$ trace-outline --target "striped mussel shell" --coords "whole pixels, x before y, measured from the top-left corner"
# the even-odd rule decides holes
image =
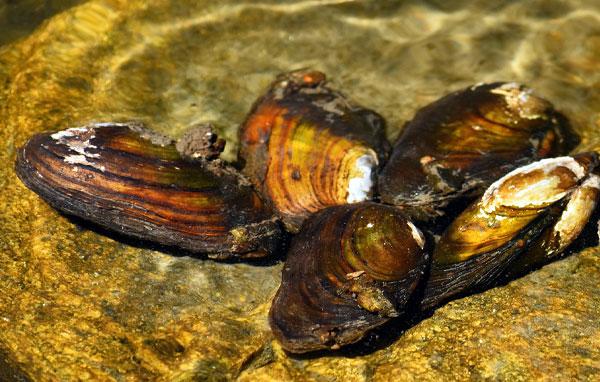
[[[462,293],[480,290],[494,285],[508,276],[521,275],[552,260],[562,253],[580,234],[595,208],[600,192],[600,178],[592,172],[598,164],[597,153],[584,153],[573,157],[561,157],[544,159],[514,170],[493,183],[484,194],[452,222],[438,242],[433,253],[430,273],[422,303],[424,309],[430,308]]]
[[[23,183],[59,211],[82,218],[117,233],[218,258],[237,257],[260,257],[272,253],[278,244],[281,232],[278,223],[251,185],[234,170],[219,160],[209,161],[197,156],[188,160],[180,155],[173,141],[134,123],[98,123],[51,133],[44,133],[33,136],[18,152],[16,171]],[[222,142],[214,140],[208,133],[202,135],[210,138],[207,147],[216,144],[218,150],[222,149]]]
[[[370,330],[405,313],[408,302],[422,277],[428,261],[425,245],[425,237],[397,208],[368,202],[329,207],[311,216],[305,223],[297,236],[292,241],[282,274],[282,282],[272,304],[269,317],[271,327],[275,336],[287,351],[301,353],[323,349],[334,349],[358,341]]]
[[[451,202],[466,196],[479,196],[495,180],[514,169],[543,158],[564,155],[572,148],[578,139],[570,129],[565,118],[555,111],[549,102],[533,94],[530,88],[514,83],[493,83],[476,85],[450,94],[419,110],[411,121],[407,123],[394,146],[391,156],[378,179],[382,202],[401,206],[416,218],[427,220],[442,215],[446,206]]]
[[[389,146],[384,135],[384,120],[377,113],[354,104],[325,84],[325,74],[315,71],[301,70],[279,76],[264,95],[254,105],[240,131],[240,160],[245,163],[244,172],[270,202],[290,232],[297,232],[302,222],[312,213],[329,206],[369,200],[372,196],[379,164],[384,160]]]

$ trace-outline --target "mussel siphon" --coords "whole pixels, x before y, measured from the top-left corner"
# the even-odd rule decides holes
[[[77,216],[122,234],[209,255],[215,258],[264,256],[273,252],[279,243],[281,233],[278,222],[272,216],[269,209],[248,183],[231,168],[219,161],[184,160],[171,140],[136,124],[100,123],[57,132],[34,135],[19,151],[16,166],[17,174],[24,183],[55,208],[65,213]]]

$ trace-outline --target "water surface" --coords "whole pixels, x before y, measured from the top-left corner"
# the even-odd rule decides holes
[[[152,379],[177,380],[266,376],[302,380],[384,380],[391,374],[434,380],[449,375],[474,379],[555,376],[570,378],[599,372],[598,320],[584,321],[584,311],[597,311],[597,283],[593,285],[595,256],[569,260],[513,286],[459,301],[418,325],[386,349],[359,358],[333,357],[311,360],[290,359],[272,342],[265,318],[269,302],[278,285],[281,265],[220,264],[127,245],[91,231],[83,230],[48,207],[16,180],[12,166],[16,148],[37,131],[57,130],[94,121],[137,121],[177,138],[193,123],[212,121],[227,140],[226,159],[235,159],[238,127],[254,101],[278,73],[308,66],[326,72],[335,87],[386,117],[388,137],[393,140],[418,108],[449,92],[478,82],[509,81],[524,82],[566,114],[583,140],[577,151],[600,147],[600,5],[597,0],[466,1],[161,1],[0,1],[0,188],[4,201],[0,205],[0,355],[29,379]],[[547,353],[543,345],[553,338],[555,353]],[[481,312],[481,320],[468,318],[471,311]],[[480,323],[490,319],[495,331]],[[514,307],[519,300],[531,305]],[[502,320],[492,321],[497,311]],[[519,351],[504,348],[509,343]],[[538,327],[556,328],[546,332]]]

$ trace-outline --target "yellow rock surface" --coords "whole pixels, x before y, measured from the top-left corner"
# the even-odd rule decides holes
[[[281,263],[220,263],[162,252],[132,241],[82,228],[81,223],[60,215],[17,181],[13,168],[16,149],[37,131],[62,129],[95,121],[138,120],[161,132],[178,138],[194,122],[213,121],[229,144],[224,157],[235,158],[237,129],[254,100],[279,72],[310,66],[328,73],[335,85],[356,101],[381,113],[388,121],[388,135],[393,138],[417,108],[454,89],[481,81],[506,80],[525,82],[565,112],[583,138],[579,151],[600,146],[600,10],[594,1],[473,2],[471,9],[441,1],[366,4],[340,0],[273,2],[203,1],[97,1],[86,2],[49,18],[28,35],[0,46],[0,315],[0,380],[216,381],[237,379],[245,381],[530,380],[600,380],[600,253],[595,247],[546,267],[508,285],[450,303],[402,334],[394,332],[378,349],[363,354],[339,353],[322,357],[289,357],[272,341],[265,315],[279,282]],[[9,12],[0,6],[1,21]]]

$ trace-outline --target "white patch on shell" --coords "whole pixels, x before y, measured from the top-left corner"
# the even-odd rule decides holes
[[[90,149],[97,148],[96,146],[91,144],[90,140],[94,138],[93,134],[90,138],[84,141],[76,140],[69,140],[66,144],[70,150],[74,151],[89,158],[99,158],[100,154],[96,153],[96,154],[89,153],[85,150]]]
[[[91,140],[95,137],[94,132],[95,132],[94,127],[102,127],[102,124],[96,124],[91,127],[79,127],[71,128],[52,134],[51,138],[57,141],[58,144],[65,145],[71,151],[77,153],[77,155],[68,155],[64,158],[64,162],[71,164],[76,164],[90,166],[98,169],[104,172],[105,168],[89,161],[89,159],[96,159],[100,157],[100,153],[91,153],[86,150],[91,149],[97,149],[95,145],[91,144]]]
[[[346,279],[348,280],[355,279],[363,275],[366,272],[363,270],[359,270],[361,271],[357,271],[349,273],[346,274]]]
[[[420,158],[420,163],[423,167],[424,166],[431,162],[435,160],[435,158],[427,155]]]
[[[55,140],[63,141],[65,137],[66,138],[70,138],[75,136],[79,133],[83,133],[88,131],[88,128],[84,127],[73,127],[75,128],[71,128],[52,134],[51,137]]]
[[[598,192],[588,189],[593,188],[600,191],[600,177],[596,175],[592,175],[584,181],[578,189],[574,191],[560,218],[553,228],[554,235],[558,235],[559,241],[559,247],[555,252],[560,252],[567,247],[570,243],[574,241],[581,232],[595,208],[597,201],[589,192]]]
[[[424,249],[425,243],[425,239],[422,233],[411,221],[407,221],[407,224],[411,231],[411,234],[416,243],[418,244],[421,249]]]
[[[545,101],[536,97],[536,99],[532,99],[532,89],[526,87],[515,82],[505,83],[489,92],[503,96],[510,109],[518,111],[520,117],[527,119],[536,119],[541,117],[541,113],[545,108]]]
[[[95,167],[94,163],[92,163],[87,160],[88,158],[84,155],[69,155],[64,158],[64,162],[71,164],[77,164],[90,166]]]
[[[358,158],[354,164],[354,167],[358,169],[361,174],[361,176],[349,179],[347,190],[347,197],[346,199],[347,203],[352,203],[361,202],[369,199],[373,185],[373,178],[374,170],[378,164],[377,158],[373,155],[363,155]]]
[[[564,157],[550,158],[544,159],[516,169],[503,176],[491,185],[485,192],[482,198],[482,206],[487,213],[493,213],[498,206],[503,205],[504,200],[496,195],[504,183],[510,180],[510,178],[537,170],[543,170],[545,175],[546,174],[558,167],[564,167],[571,171],[576,177],[576,181],[586,176],[586,169],[571,157],[566,156]],[[540,185],[547,187],[559,182],[556,176],[550,176],[542,182],[534,183],[523,189],[515,190],[513,196],[515,196],[510,202],[511,207],[522,208],[546,204],[550,202],[547,198],[541,198],[537,204],[530,196],[536,196],[536,190],[541,189]],[[567,191],[557,193],[552,196],[551,201],[555,201],[559,200],[567,194]]]
[[[538,149],[540,144],[541,143],[539,138],[536,138],[532,137],[528,139],[530,140],[529,141],[534,148]]]
[[[491,93],[502,95],[506,97],[510,97],[514,96],[514,91],[516,90],[520,90],[521,86],[521,85],[515,82],[508,82],[510,83],[505,83],[500,86],[495,88],[491,90]]]
[[[342,116],[346,113],[346,110],[351,108],[351,106],[344,98],[340,97],[336,97],[332,99],[326,99],[316,100],[311,103],[330,113],[336,114]],[[306,89],[309,91],[311,89]]]
[[[126,123],[110,122],[100,122],[98,123],[94,123],[90,126],[95,127],[100,127],[98,128],[105,127],[115,126],[122,127],[128,127],[131,125]],[[83,127],[84,129],[86,128],[84,127]]]
[[[443,164],[437,163],[435,162],[435,158],[431,158],[428,162],[426,158],[426,160],[424,161],[422,157],[420,161],[423,171],[427,174],[432,176],[437,181],[436,186],[440,191],[445,192],[451,192],[455,189],[445,181],[443,176],[440,173],[440,169],[444,170],[446,169]],[[427,202],[430,202],[429,198]]]
[[[483,82],[478,82],[480,83],[476,83],[476,84],[471,86],[470,89],[472,90],[476,90],[477,88],[482,86],[486,84]]]

